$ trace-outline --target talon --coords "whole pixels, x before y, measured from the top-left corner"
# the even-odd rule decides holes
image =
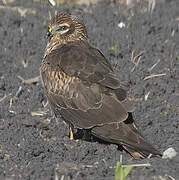
[[[75,139],[74,136],[73,129],[74,128],[70,127],[70,140],[75,140],[76,143],[77,141],[78,143],[79,139]]]

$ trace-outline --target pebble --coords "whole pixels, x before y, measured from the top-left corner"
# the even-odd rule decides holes
[[[174,148],[171,147],[171,148],[166,149],[163,153],[163,154],[162,158],[165,159],[171,159],[177,155],[177,153]]]

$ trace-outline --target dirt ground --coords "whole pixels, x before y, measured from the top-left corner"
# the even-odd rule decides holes
[[[178,155],[171,159],[164,159],[156,158],[140,160],[133,160],[130,155],[117,149],[117,146],[112,144],[107,145],[97,142],[93,142],[79,141],[78,143],[69,140],[68,133],[68,127],[59,119],[54,119],[43,91],[42,85],[38,80],[33,83],[26,81],[22,81],[22,78],[26,80],[39,76],[39,68],[47,41],[45,37],[47,30],[49,18],[49,13],[53,16],[56,10],[60,12],[70,12],[82,18],[87,26],[89,40],[94,46],[98,47],[113,64],[122,82],[128,86],[129,95],[134,101],[136,109],[134,114],[136,121],[145,137],[151,142],[162,152],[171,147],[179,152],[179,41],[179,0],[162,0],[158,1],[152,13],[148,5],[145,1],[129,6],[122,5],[117,1],[113,1],[105,0],[96,4],[83,5],[67,4],[60,4],[59,6],[52,7],[48,2],[28,1],[17,0],[10,3],[4,4],[0,1],[0,180],[31,180],[35,179],[42,180],[68,180],[72,179],[79,180],[114,180],[114,175],[116,163],[122,156],[122,164],[150,164],[151,166],[146,166],[134,167],[128,177],[128,180],[175,180],[179,179],[179,157]]]

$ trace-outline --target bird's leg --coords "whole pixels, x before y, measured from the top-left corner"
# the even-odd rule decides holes
[[[69,136],[70,140],[75,140],[76,143],[77,141],[78,143],[79,139],[85,140],[89,140],[90,139],[90,135],[89,130],[83,129],[77,129],[77,131],[75,134],[73,125],[69,125]]]
[[[70,125],[69,128],[70,132],[69,136],[71,141],[72,140],[74,139],[76,143],[77,142],[79,141],[79,139],[75,139],[74,136],[74,130],[73,126]]]
[[[70,126],[69,128],[70,132],[69,134],[70,140],[73,140],[74,139],[73,130],[71,129],[74,129]]]

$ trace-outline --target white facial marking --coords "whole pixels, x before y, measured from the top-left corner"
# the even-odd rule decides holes
[[[52,29],[52,33],[55,33],[60,32],[58,33],[63,34],[69,31],[69,29],[70,25],[66,23],[62,23],[64,24],[61,24],[57,26],[53,26]],[[63,30],[64,29],[60,29],[63,27],[67,27],[67,28]]]

